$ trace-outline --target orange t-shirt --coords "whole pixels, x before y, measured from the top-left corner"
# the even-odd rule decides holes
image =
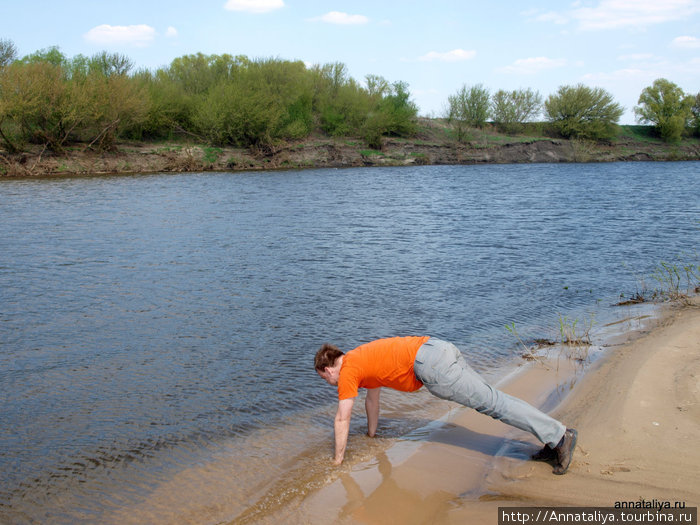
[[[412,392],[422,387],[422,383],[416,378],[413,369],[414,361],[420,346],[428,340],[428,336],[421,337],[411,336],[381,339],[359,346],[344,355],[338,381],[338,396],[340,400],[356,397],[358,393],[358,388],[375,388],[384,386],[401,391]]]

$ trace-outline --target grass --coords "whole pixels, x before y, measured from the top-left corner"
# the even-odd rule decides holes
[[[156,148],[153,153],[160,154],[161,154],[173,152],[179,152],[183,149],[183,145],[169,145],[171,146],[167,146]]]
[[[672,301],[686,303],[693,294],[700,293],[700,256],[696,252],[693,257],[685,256],[679,256],[676,261],[662,261],[657,264],[649,277],[650,282],[655,282],[656,286],[650,288],[644,275],[636,275],[637,287],[634,293],[627,296],[620,294],[621,301],[617,303],[617,306],[640,303],[651,301]]]
[[[546,369],[550,370],[545,361],[547,356],[543,356],[537,353],[538,350],[544,346],[549,346],[549,344],[542,344],[542,340],[535,340],[535,345],[528,346],[528,345],[524,343],[522,339],[518,333],[514,322],[509,325],[506,325],[506,330],[514,336],[518,342],[519,347],[522,351],[520,355],[523,359],[530,361],[536,361]]]
[[[696,263],[673,263],[661,261],[654,270],[651,276],[660,286],[655,290],[660,297],[675,301],[686,302],[692,293],[697,293],[700,286],[700,264]]]
[[[558,315],[559,324],[560,344],[567,346],[588,346],[591,344],[590,337],[590,332],[594,323],[593,317],[587,322],[584,320],[580,325],[578,319],[571,319],[567,316]]]
[[[619,128],[619,132],[617,138],[620,139],[626,138],[649,143],[662,143],[661,139],[654,133],[653,127],[649,126],[635,125],[621,125]]]
[[[374,156],[385,156],[385,155],[382,151],[371,149],[367,149],[369,150],[360,150],[360,154],[363,156],[369,157]]]
[[[536,361],[546,367],[544,360],[549,356],[538,353],[542,348],[559,346],[561,351],[557,359],[564,352],[569,359],[582,363],[587,361],[589,348],[592,344],[590,336],[591,329],[595,323],[593,317],[588,320],[573,319],[559,314],[558,319],[558,328],[560,339],[556,341],[544,338],[536,338],[532,340],[534,344],[526,344],[521,337],[513,323],[506,325],[506,330],[516,338],[521,358],[531,361]]]
[[[204,155],[204,159],[205,163],[211,164],[215,163],[223,152],[222,148],[210,147],[204,147],[203,149]]]

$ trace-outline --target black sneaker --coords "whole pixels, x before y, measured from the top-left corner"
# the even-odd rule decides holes
[[[556,464],[552,472],[557,475],[562,475],[566,473],[571,462],[577,439],[577,431],[574,429],[567,429],[559,444],[555,447],[554,451],[556,454]]]

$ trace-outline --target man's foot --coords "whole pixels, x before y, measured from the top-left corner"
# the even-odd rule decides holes
[[[550,461],[556,459],[556,454],[555,449],[549,446],[550,445],[545,445],[542,449],[535,453],[531,455],[531,459],[537,461]]]
[[[559,444],[553,450],[556,455],[556,463],[552,473],[557,475],[561,475],[566,473],[571,462],[577,439],[577,431],[574,429],[567,429]]]

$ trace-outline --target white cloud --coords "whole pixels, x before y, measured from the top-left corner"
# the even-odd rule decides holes
[[[142,47],[146,46],[152,42],[156,35],[155,29],[147,25],[114,26],[106,24],[102,24],[91,29],[84,35],[85,40],[94,43],[104,45],[132,45],[138,47]]]
[[[541,22],[551,22],[558,25],[562,25],[568,23],[569,20],[568,17],[560,13],[551,11],[535,15],[534,20]]]
[[[697,37],[687,36],[679,36],[674,39],[671,44],[673,47],[691,49],[695,49],[700,48],[700,41]]]
[[[695,13],[700,12],[700,0],[601,0],[597,7],[581,7],[572,11],[571,16],[579,22],[579,27],[583,30],[615,29],[624,27],[643,28],[647,26],[670,21],[685,19]]]
[[[571,10],[559,11],[545,11],[537,9],[531,9],[521,13],[524,17],[530,21],[546,22],[561,25],[571,21],[577,21],[579,29],[586,30],[595,30],[625,28],[643,29],[651,25],[677,20],[684,20],[700,11],[700,0],[598,0],[594,2],[588,2],[588,6],[581,2],[573,2]]]
[[[472,50],[455,49],[447,52],[441,52],[431,51],[418,58],[419,61],[432,61],[455,62],[473,59],[476,55],[476,51]]]
[[[327,23],[342,25],[359,25],[369,23],[369,18],[363,15],[356,14],[352,15],[347,13],[335,11],[331,11],[321,16],[310,19],[310,21],[319,21]]]
[[[225,9],[233,11],[240,11],[252,13],[266,13],[281,8],[285,5],[283,0],[227,0],[224,6]]]
[[[166,37],[171,38],[177,37],[178,33],[176,29],[173,27],[171,26],[167,28],[165,35]]]
[[[512,64],[498,69],[499,72],[518,74],[534,74],[544,70],[557,68],[567,66],[567,59],[553,59],[545,57],[529,57],[531,58],[519,59]]]

